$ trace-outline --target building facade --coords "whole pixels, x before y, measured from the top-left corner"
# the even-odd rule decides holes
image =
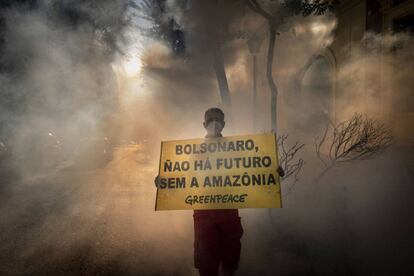
[[[342,0],[336,7],[334,12],[337,19],[337,26],[332,44],[319,54],[305,70],[310,71],[314,68],[328,70],[328,71],[319,75],[329,78],[328,84],[322,88],[326,98],[324,107],[319,107],[319,112],[327,114],[330,120],[337,122],[348,118],[356,111],[385,121],[391,126],[398,143],[414,145],[414,46],[413,42],[414,28],[414,0]]]

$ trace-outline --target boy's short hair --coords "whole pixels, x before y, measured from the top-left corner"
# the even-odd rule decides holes
[[[224,122],[224,113],[220,108],[214,107],[212,108],[208,108],[210,109],[206,110],[204,118],[206,124],[207,124],[211,121],[214,120],[222,122]]]

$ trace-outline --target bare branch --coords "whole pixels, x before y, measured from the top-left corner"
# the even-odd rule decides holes
[[[364,117],[356,112],[350,120],[342,122],[335,126],[332,124],[329,128],[329,124],[321,138],[315,137],[315,150],[318,157],[324,165],[325,168],[318,178],[319,179],[328,171],[337,165],[343,163],[361,160],[365,160],[373,157],[381,153],[392,144],[393,138],[390,129],[377,120]],[[323,147],[326,151],[324,159],[322,156]]]
[[[263,9],[260,5],[256,0],[247,0],[247,4],[249,8],[253,10],[255,12],[261,15],[267,20],[270,22],[272,22],[274,19],[274,17]]]
[[[284,181],[289,177],[293,176],[293,184],[288,188],[288,192],[284,196],[288,195],[292,192],[294,187],[299,180],[299,175],[305,162],[302,158],[298,158],[297,153],[306,145],[296,142],[293,146],[289,147],[286,144],[286,140],[288,139],[288,135],[282,135],[277,138],[278,147],[279,151],[279,164],[285,172],[285,176],[281,179]]]

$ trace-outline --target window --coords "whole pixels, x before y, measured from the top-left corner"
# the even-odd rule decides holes
[[[306,112],[308,121],[315,130],[319,130],[325,127],[330,118],[330,111],[332,87],[332,73],[331,66],[327,58],[323,56],[317,56],[306,70],[302,80],[302,87],[301,87],[304,110]]]

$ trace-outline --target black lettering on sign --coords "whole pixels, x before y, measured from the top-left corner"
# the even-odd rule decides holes
[[[202,169],[207,170],[207,169],[210,170],[212,169],[211,163],[208,158],[207,158],[205,162],[204,168]]]
[[[254,141],[250,139],[245,142],[245,146],[246,150],[250,151],[254,149],[255,145],[254,147]]]
[[[190,169],[190,165],[189,161],[185,161],[181,162],[178,161],[172,162],[170,160],[166,160],[164,163],[164,172],[174,172],[187,171]]]
[[[218,158],[216,161],[216,169],[219,170],[223,164],[223,159],[222,158]]]
[[[226,141],[219,141],[207,143],[205,142],[198,144],[194,144],[176,145],[176,154],[178,155],[187,154],[185,155],[196,154],[202,154],[208,152],[212,153],[219,152],[245,151],[251,151],[255,150],[258,151],[258,147],[255,147],[254,141],[250,139],[246,140]]]
[[[261,157],[259,156],[255,156],[253,157],[245,157],[223,158],[217,158],[216,161],[216,168],[217,170],[224,169],[244,168],[248,169],[249,168],[253,168],[270,167],[272,162],[271,163],[271,158],[268,156]]]
[[[262,159],[262,163],[264,167],[269,167],[271,164],[271,158],[268,156],[264,156]]]
[[[206,143],[202,143],[200,146],[200,153],[206,153],[207,151],[207,144]]]
[[[215,187],[222,187],[223,182],[222,180],[222,176],[212,176],[212,186]]]
[[[166,160],[164,163],[164,172],[168,172],[172,171],[172,162],[170,160]]]
[[[251,184],[250,177],[247,173],[243,173],[245,174],[241,177],[242,184],[245,186],[249,186]]]
[[[211,184],[210,179],[207,175],[205,178],[204,185],[202,186],[207,187],[205,186],[211,187]]]
[[[186,178],[184,177],[179,177],[175,178],[161,178],[159,188],[164,189],[168,188],[169,189],[185,188],[186,184]]]
[[[207,176],[204,178],[203,187],[230,187],[241,186],[270,185],[277,185],[275,174],[249,174],[246,172],[242,175],[220,176]]]
[[[245,198],[249,195],[245,194],[242,194],[240,197],[240,202],[243,203],[245,202]]]
[[[195,195],[193,198],[193,203],[198,203],[198,196]]]
[[[226,193],[223,197],[222,201],[223,203],[227,203],[228,201],[229,195],[227,194]]]
[[[196,171],[199,170],[211,170],[212,168],[212,166],[210,161],[208,158],[205,160],[195,160],[194,163],[194,167]]]
[[[187,154],[191,154],[191,149],[192,151],[191,146],[192,145],[187,144],[184,146],[184,153]]]
[[[244,142],[242,140],[238,140],[237,142],[236,140],[236,147],[237,151],[244,151]]]
[[[196,177],[192,177],[190,188],[191,186],[191,188],[196,187],[198,188],[199,187],[198,182]]]
[[[273,174],[270,174],[268,179],[268,183],[269,185],[272,184],[276,184],[276,180]]]
[[[224,182],[224,187],[228,186],[232,186],[232,183],[229,176],[226,176]]]
[[[167,187],[167,180],[165,178],[161,178],[160,181],[160,183],[159,188],[164,189]]]
[[[226,147],[227,143],[225,142],[219,142],[218,145],[218,152],[225,152],[227,148]]]
[[[195,160],[194,162],[194,166],[196,171],[198,170],[202,170],[203,166],[203,160]]]
[[[240,186],[239,179],[240,179],[240,175],[234,175],[232,176],[233,178],[233,186]]]
[[[208,145],[208,151],[211,152],[215,152],[217,148],[217,144],[213,143],[212,143]]]
[[[262,175],[252,175],[252,185],[261,185],[262,183],[262,178],[264,178],[260,176]]]
[[[180,163],[178,162],[174,162],[174,166],[173,170],[174,172],[177,171],[181,171]]]
[[[261,160],[260,157],[253,157],[253,166],[254,168],[259,167],[261,167],[260,160]]]
[[[229,203],[242,203],[246,202],[246,198],[248,197],[248,194],[223,194],[225,195],[217,194],[213,194],[211,195],[200,195],[202,196],[194,195],[189,195],[184,199],[185,203],[189,205],[200,204],[216,204]]]

